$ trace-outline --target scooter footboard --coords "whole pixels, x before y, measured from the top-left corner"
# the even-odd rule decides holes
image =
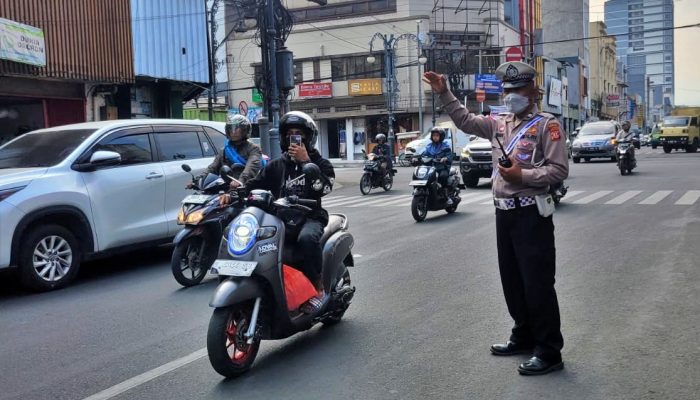
[[[324,285],[327,290],[332,285],[337,277],[345,271],[339,271],[339,270],[342,263],[350,253],[354,244],[354,240],[351,234],[345,231],[340,231],[333,234],[324,245],[323,254]]]
[[[263,289],[258,282],[253,279],[246,278],[244,279],[229,279],[222,282],[215,291],[210,301],[209,306],[216,308],[224,307],[263,296]]]

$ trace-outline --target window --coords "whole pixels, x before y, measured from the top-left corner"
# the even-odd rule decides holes
[[[673,45],[671,44],[664,44],[663,50],[664,49],[666,51],[673,51]]]
[[[690,122],[691,126],[696,126],[698,125],[697,121],[697,117],[692,117]]]
[[[641,10],[643,8],[643,4],[631,4],[628,6],[628,10]]]
[[[643,32],[644,28],[643,26],[634,26],[629,28],[629,33],[639,32]]]
[[[354,56],[331,59],[331,73],[333,81],[344,81],[353,79],[372,78],[377,78],[384,77],[384,60],[383,53],[376,52],[372,55],[376,58],[374,64],[369,64],[366,59],[367,55]]]
[[[636,25],[645,23],[643,18],[636,18],[634,19],[630,19],[629,22],[630,25]]]
[[[198,132],[198,137],[203,151],[203,155],[206,157],[211,157],[215,156],[216,152],[209,141],[206,136],[203,132]]]
[[[294,81],[296,84],[304,82],[303,81],[303,63],[301,62],[295,62],[294,65]]]
[[[321,80],[320,65],[320,60],[314,60],[313,63],[313,70],[314,80],[315,82],[319,82]]]
[[[630,42],[630,45],[629,45],[632,49],[636,51],[639,50],[643,50],[644,48],[644,41],[633,41],[635,42]]]
[[[213,128],[205,127],[205,130],[210,139],[213,143],[216,151],[217,152],[221,151],[224,147],[226,142],[226,138],[224,134]]]
[[[118,152],[121,156],[121,165],[129,165],[152,162],[152,151],[148,133],[123,136],[108,140],[96,146],[95,151],[100,150]]]
[[[643,15],[643,11],[633,11],[628,13],[630,18],[638,17],[642,17]]]
[[[667,61],[672,61],[672,56],[670,55],[665,55],[664,60]]]
[[[87,130],[72,130],[50,131],[39,133],[28,133],[23,135],[13,142],[0,147],[0,168],[50,167],[57,164],[70,154],[86,139],[95,131],[93,130]]]
[[[198,135],[193,131],[184,131],[180,132],[156,133],[156,141],[159,151],[159,160],[164,161],[183,160],[187,159],[202,158],[203,154]]]
[[[665,77],[665,82],[672,82],[673,78],[671,77]]]
[[[633,40],[636,39],[642,39],[644,38],[644,34],[640,33],[629,34],[629,39]]]

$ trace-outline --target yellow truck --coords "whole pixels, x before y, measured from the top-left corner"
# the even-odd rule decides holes
[[[672,115],[664,117],[659,137],[660,144],[665,153],[670,153],[673,149],[682,150],[691,153],[695,153],[700,145],[700,107],[681,107],[673,110]]]

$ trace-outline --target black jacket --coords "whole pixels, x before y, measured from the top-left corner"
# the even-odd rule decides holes
[[[388,157],[389,155],[389,145],[385,143],[381,143],[383,144],[378,144],[373,148],[372,153],[373,153],[380,156]]]
[[[333,166],[328,160],[323,158],[317,150],[313,149],[308,152],[312,163],[316,164],[321,172],[320,178],[315,182],[306,182],[305,177],[293,183],[292,180],[303,174],[302,165],[290,159],[286,151],[280,157],[269,162],[259,175],[247,182],[246,187],[249,190],[259,189],[268,190],[277,198],[293,195],[297,195],[301,198],[317,200],[317,206],[307,217],[319,220],[325,225],[328,221],[328,214],[322,207],[321,198],[331,192],[335,177]]]

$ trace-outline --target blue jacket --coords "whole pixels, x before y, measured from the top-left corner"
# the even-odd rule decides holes
[[[431,141],[425,149],[421,156],[424,156],[436,158],[440,158],[444,157],[448,158],[448,163],[452,164],[451,163],[453,158],[453,154],[450,147],[447,143],[443,142],[436,144]]]

